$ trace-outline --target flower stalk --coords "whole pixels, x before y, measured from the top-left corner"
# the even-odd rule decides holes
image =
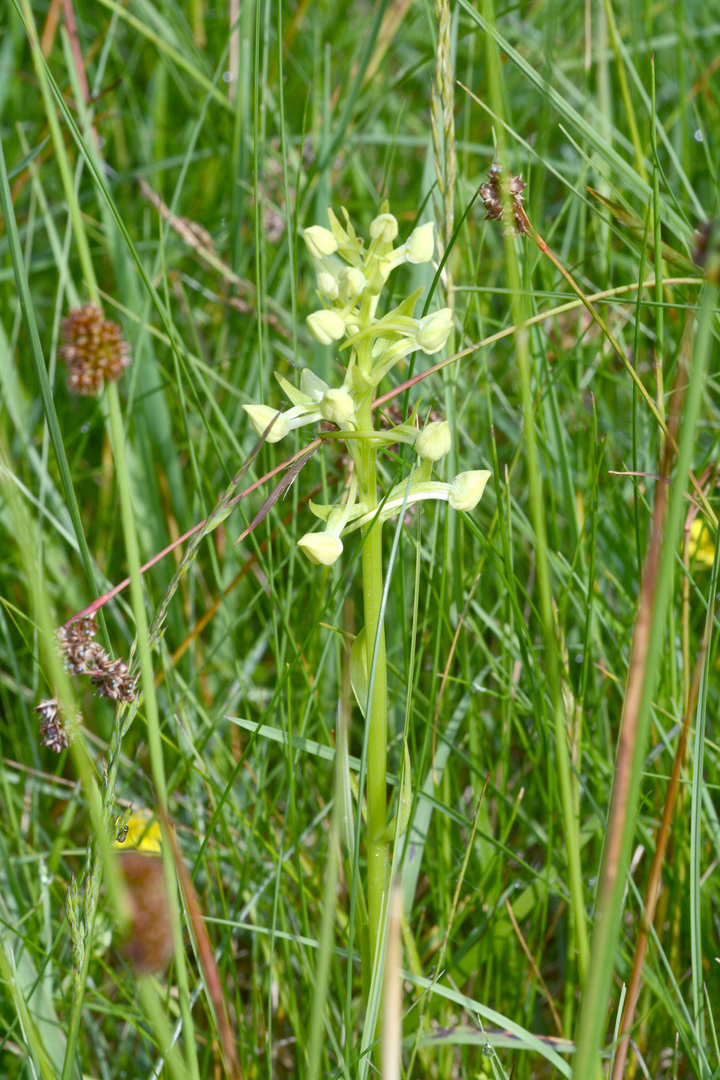
[[[431,355],[443,349],[453,328],[452,310],[444,307],[417,319],[413,314],[422,290],[418,290],[386,314],[378,314],[381,292],[391,272],[404,264],[430,263],[434,254],[434,225],[418,225],[404,243],[398,243],[398,224],[385,202],[370,227],[368,248],[356,234],[345,211],[343,224],[329,209],[329,228],[314,225],[304,231],[305,243],[315,271],[321,308],[307,316],[308,331],[319,343],[336,348],[345,364],[343,385],[333,389],[307,368],[302,371],[298,388],[276,372],[277,379],[291,406],[285,413],[263,404],[249,403],[244,406],[254,430],[268,442],[278,442],[296,428],[324,421],[338,430],[325,433],[328,441],[343,437],[348,448],[350,477],[339,503],[323,506],[310,503],[311,512],[324,524],[324,531],[310,531],[297,542],[312,563],[329,566],[339,560],[344,548],[342,537],[359,530],[362,534],[361,569],[365,632],[356,639],[354,650],[365,649],[359,663],[368,674],[368,686],[356,690],[359,705],[366,719],[367,807],[367,929],[363,984],[369,988],[383,936],[389,885],[389,847],[395,836],[387,826],[388,809],[386,787],[388,727],[386,642],[381,614],[383,593],[383,522],[406,506],[429,499],[448,502],[452,508],[470,512],[478,503],[490,474],[484,470],[463,473],[447,483],[432,478],[433,468],[451,448],[450,428],[443,420],[418,427],[417,410],[403,423],[389,429],[375,428],[373,404],[379,384],[400,361],[416,351]],[[398,442],[410,447],[418,454],[409,489],[405,479],[380,498],[377,454]]]

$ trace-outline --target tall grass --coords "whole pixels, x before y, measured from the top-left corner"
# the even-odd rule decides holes
[[[0,1073],[6,1077],[367,1076],[378,1066],[409,1076],[718,1076],[719,892],[717,617],[718,312],[712,228],[704,267],[693,260],[694,230],[717,212],[718,20],[706,4],[535,4],[263,4],[16,0],[0,19],[0,466],[0,806]],[[388,820],[404,799],[410,819],[389,850],[394,891],[371,981],[363,941],[365,868],[364,722],[353,696],[352,640],[362,627],[361,538],[353,533],[334,567],[310,566],[295,542],[313,526],[309,503],[334,501],[347,466],[339,440],[284,470],[312,441],[306,429],[259,448],[242,404],[281,405],[273,370],[295,383],[303,366],[337,386],[337,354],[312,339],[304,318],[319,305],[301,231],[344,205],[362,236],[386,197],[404,236],[434,214],[445,267],[404,267],[390,281],[387,308],[422,285],[422,301],[454,308],[453,348],[392,371],[375,424],[399,423],[403,408],[450,421],[454,449],[439,476],[485,467],[494,473],[478,509],[462,517],[429,503],[386,524],[384,614],[388,672]],[[169,891],[170,967],[143,974],[121,947],[129,912],[116,837],[132,806],[158,815]],[[57,348],[66,311],[94,299],[121,325],[133,359],[121,382],[94,399],[70,394]],[[141,675],[141,697],[117,708],[62,672],[51,633],[128,577],[131,582],[99,610],[99,641]],[[476,191],[497,159],[525,179],[530,235],[512,239],[485,216]],[[35,706],[55,691],[84,718],[71,749],[58,757],[40,744]],[[380,496],[408,476],[409,459],[399,448],[379,464]]]

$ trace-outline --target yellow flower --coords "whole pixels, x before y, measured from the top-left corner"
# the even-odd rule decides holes
[[[126,826],[119,830],[117,838],[112,846],[114,850],[122,851],[127,850],[136,850],[148,854],[160,854],[162,849],[161,844],[162,837],[159,823],[150,810],[144,809],[131,811]]]
[[[713,564],[715,551],[715,545],[709,529],[702,517],[698,516],[693,521],[690,528],[689,554],[690,560],[694,560],[696,567],[711,568]]]

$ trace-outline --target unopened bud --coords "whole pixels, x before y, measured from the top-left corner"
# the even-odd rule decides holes
[[[316,278],[319,291],[327,300],[333,300],[337,298],[339,294],[337,277],[325,266],[321,266],[316,273]]]
[[[454,510],[470,512],[475,507],[482,497],[484,490],[491,473],[487,470],[465,471],[454,478],[450,486],[449,504]]]
[[[371,223],[369,228],[369,232],[372,239],[379,239],[383,242],[390,243],[395,239],[398,233],[398,224],[396,219],[392,214],[384,213],[376,217]]]
[[[358,268],[352,267],[343,269],[340,273],[338,285],[340,296],[346,301],[360,296],[366,284],[365,278],[362,272]]]
[[[332,254],[337,251],[337,242],[331,231],[321,226],[315,225],[304,230],[303,237],[309,252],[312,257],[319,259]]]
[[[320,565],[332,565],[339,557],[343,550],[342,541],[337,537],[329,533],[308,533],[298,540],[298,545],[312,563]]]
[[[341,389],[329,389],[323,396],[319,406],[321,414],[325,420],[338,425],[347,423],[355,416],[355,407],[352,397],[345,391]]]
[[[276,443],[286,436],[290,428],[288,422],[278,410],[261,404],[242,405],[249,417],[255,431],[260,437],[264,434],[270,423],[274,421],[266,437],[266,443]]]
[[[449,424],[445,421],[434,421],[427,424],[419,433],[415,442],[415,449],[420,458],[432,461],[437,461],[449,452],[451,445],[451,436]]]
[[[416,333],[416,341],[421,350],[427,354],[437,353],[445,344],[452,328],[453,322],[452,312],[450,308],[444,308],[431,314],[420,320]]]
[[[324,309],[308,316],[306,321],[311,334],[321,344],[328,345],[344,336],[345,332],[345,322],[336,312]]]
[[[406,260],[413,264],[420,264],[430,262],[434,253],[434,223],[430,222],[416,228],[411,234],[406,243]]]

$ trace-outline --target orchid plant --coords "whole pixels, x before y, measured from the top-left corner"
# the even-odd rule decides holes
[[[344,225],[329,208],[329,229],[315,224],[304,231],[304,240],[314,266],[321,308],[307,317],[308,330],[319,343],[338,346],[342,358],[346,357],[342,386],[331,388],[308,368],[301,371],[299,390],[276,371],[276,377],[291,406],[285,413],[259,403],[244,406],[257,433],[273,444],[297,428],[323,420],[337,426],[347,442],[350,475],[338,504],[321,506],[311,503],[310,510],[325,525],[322,531],[309,531],[297,542],[305,554],[315,564],[332,565],[343,553],[343,538],[357,530],[363,530],[361,561],[365,627],[354,643],[364,648],[364,670],[374,669],[369,701],[359,702],[367,720],[367,909],[371,971],[382,930],[383,904],[387,897],[389,845],[407,822],[390,829],[386,822],[387,714],[385,638],[380,614],[383,591],[382,523],[408,506],[430,499],[447,501],[455,510],[471,511],[480,500],[490,474],[486,469],[461,473],[448,483],[433,479],[433,467],[451,448],[451,434],[447,421],[432,421],[419,428],[417,406],[407,421],[390,428],[375,428],[372,404],[379,385],[399,361],[417,351],[431,355],[443,349],[452,328],[452,310],[444,307],[418,319],[413,314],[423,288],[417,290],[386,314],[378,315],[380,296],[391,272],[404,264],[430,263],[435,247],[433,223],[417,226],[404,243],[397,244],[398,224],[385,202],[370,226],[367,250],[343,208]],[[398,442],[413,447],[418,459],[410,476],[380,498],[377,471],[377,454]]]

